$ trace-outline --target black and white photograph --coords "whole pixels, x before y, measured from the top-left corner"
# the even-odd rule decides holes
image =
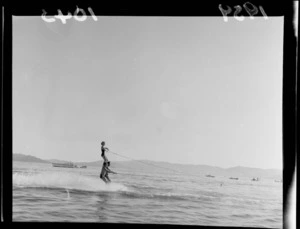
[[[56,16],[42,9],[40,16],[12,16],[12,198],[12,221],[17,222],[80,222],[247,227],[283,228],[283,63],[284,17],[268,16],[263,4],[257,7],[259,16],[252,17],[243,9],[244,16],[226,16],[222,4],[218,4],[220,16],[202,17],[107,15],[98,15],[94,7],[72,7],[69,12],[58,9]],[[239,9],[231,5],[232,10]]]

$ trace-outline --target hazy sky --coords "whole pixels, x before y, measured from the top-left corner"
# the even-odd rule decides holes
[[[231,18],[226,22],[220,17],[98,17],[98,22],[89,18],[82,23],[72,19],[63,24],[59,21],[49,24],[38,17],[14,17],[13,22],[13,152],[27,154],[46,159],[58,159],[74,161],[89,161],[100,160],[100,142],[104,140],[112,151],[131,158],[170,162],[175,163],[204,164],[223,167],[244,166],[263,168],[282,168],[282,66],[283,44],[283,17],[256,18],[252,21],[248,18],[241,22]],[[124,160],[116,155],[106,154],[110,160]]]

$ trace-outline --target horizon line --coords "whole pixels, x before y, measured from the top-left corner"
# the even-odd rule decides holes
[[[146,159],[138,159],[140,160],[134,159],[130,159],[126,160],[115,160],[118,162],[139,161],[147,161],[159,163],[167,163],[175,165],[183,165],[202,166],[206,166],[215,167],[223,169],[228,169],[232,168],[241,167],[253,169],[273,170],[278,170],[283,171],[283,169],[281,168],[265,168],[251,167],[247,166],[239,165],[228,167],[224,167],[212,165],[204,164],[195,164],[183,163],[183,164],[172,162],[162,161],[158,161]],[[69,162],[76,163],[93,163],[101,161],[101,158],[100,160],[90,161],[74,161],[59,159],[51,158],[53,159],[45,159],[35,156],[29,154],[17,153],[12,153],[14,154],[18,154],[27,156],[31,156],[45,161],[56,160]]]

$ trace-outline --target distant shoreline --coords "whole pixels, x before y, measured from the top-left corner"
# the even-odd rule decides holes
[[[76,162],[69,160],[49,159],[43,159],[30,155],[15,153],[13,155],[13,160],[26,162],[26,161],[30,162],[51,163],[66,163],[71,162],[75,164],[94,164],[98,165],[100,164],[102,165],[103,160],[85,162],[79,161],[81,162]],[[201,164],[181,164],[169,162],[161,161],[141,160],[143,159],[139,160],[133,160],[115,161],[115,163],[139,162],[163,164],[173,165],[178,166],[199,166],[217,168],[226,170],[230,169],[241,168],[253,169],[264,170],[268,170],[281,171],[282,173],[282,169],[274,168],[269,168],[267,169],[263,168],[259,168],[243,166],[237,166],[226,168],[218,166],[207,165]]]
[[[131,168],[137,171],[154,172],[152,171],[161,172],[173,172],[180,171],[179,173],[195,175],[205,175],[213,179],[212,175],[213,176],[218,176],[222,175],[225,176],[239,178],[237,177],[266,178],[270,178],[276,180],[282,179],[283,174],[282,170],[276,169],[267,169],[253,168],[238,166],[225,169],[220,167],[205,165],[197,165],[177,164],[165,162],[159,162],[144,160],[135,161],[118,161],[112,162],[112,168],[118,168],[122,169]],[[67,163],[72,161],[66,161],[53,159],[49,160],[44,160],[33,156],[21,154],[13,154],[13,161],[27,162],[36,163],[45,163],[49,164],[54,163]],[[102,166],[102,162],[100,159],[99,161],[89,162],[71,162],[77,165],[82,165],[96,167]]]

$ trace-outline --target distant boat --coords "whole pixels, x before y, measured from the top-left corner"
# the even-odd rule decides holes
[[[86,167],[88,166],[84,165],[79,168],[88,168]]]
[[[252,181],[259,181],[259,180],[258,176],[257,178],[252,178]]]
[[[275,180],[275,182],[277,182],[282,183],[282,179],[280,180]]]
[[[77,165],[73,164],[75,163],[70,162],[68,163],[52,163],[52,166],[55,167],[70,168],[77,168]]]
[[[206,177],[209,177],[214,178],[215,176],[210,175],[206,175]]]
[[[230,177],[229,179],[238,180],[239,178]]]

